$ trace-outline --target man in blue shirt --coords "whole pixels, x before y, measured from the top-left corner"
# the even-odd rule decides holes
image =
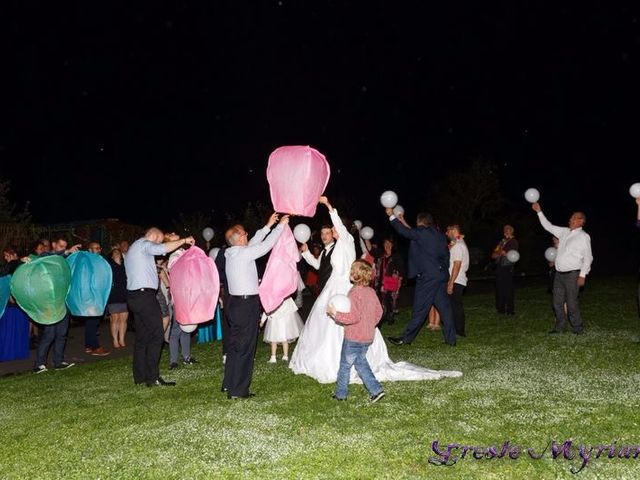
[[[159,363],[164,336],[160,307],[156,297],[159,281],[154,258],[157,255],[164,255],[173,251],[185,244],[192,245],[196,242],[193,237],[181,238],[163,243],[164,235],[160,229],[153,227],[146,231],[145,236],[137,240],[130,246],[124,261],[127,278],[127,303],[134,317],[135,333],[135,339],[133,361],[133,375],[135,384],[146,383],[147,386],[173,386],[176,382],[166,382],[159,376]]]

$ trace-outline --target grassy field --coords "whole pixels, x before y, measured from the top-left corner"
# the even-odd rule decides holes
[[[542,286],[517,290],[516,317],[494,315],[492,295],[481,294],[465,297],[469,335],[454,348],[444,345],[440,332],[423,331],[413,346],[389,347],[391,357],[438,369],[459,369],[464,377],[437,381],[385,383],[386,398],[372,406],[362,386],[352,385],[348,402],[331,401],[332,385],[321,385],[306,377],[293,375],[284,363],[268,364],[268,347],[260,342],[252,388],[258,395],[254,399],[230,401],[219,391],[222,372],[220,343],[194,346],[199,363],[168,373],[166,352],[161,367],[164,377],[179,382],[174,388],[149,388],[132,384],[130,359],[105,360],[58,372],[19,375],[0,379],[0,478],[165,478],[445,478],[522,478],[533,479],[576,478],[569,470],[582,464],[577,448],[572,449],[575,459],[553,458],[551,442],[571,441],[588,446],[614,444],[617,456],[622,445],[640,445],[638,316],[635,304],[636,282],[630,279],[592,280],[581,300],[588,329],[586,335],[546,335],[552,323],[550,296]],[[578,478],[640,478],[640,458],[608,458],[608,447],[597,460],[595,451]],[[471,451],[453,466],[438,466],[428,461],[436,457],[430,446],[436,438],[443,444],[456,443],[484,448],[475,460]],[[505,441],[523,450],[518,458],[487,458],[486,447],[496,446],[499,455]],[[383,331],[385,335],[400,333],[409,316],[404,310],[398,324]],[[529,457],[527,447],[540,454],[548,447],[540,460]]]

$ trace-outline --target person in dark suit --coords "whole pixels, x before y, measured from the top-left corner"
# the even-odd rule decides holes
[[[392,226],[399,235],[410,240],[408,270],[408,278],[416,278],[416,283],[412,313],[412,317],[402,336],[398,337],[388,337],[389,341],[396,345],[411,344],[425,323],[429,309],[434,304],[440,313],[443,326],[442,330],[446,343],[453,346],[456,344],[456,334],[453,319],[451,302],[447,292],[447,284],[449,276],[449,252],[445,235],[434,228],[431,214],[424,212],[418,213],[415,228],[411,228],[404,220],[403,215],[395,216],[392,209],[386,208],[386,212],[389,217]]]

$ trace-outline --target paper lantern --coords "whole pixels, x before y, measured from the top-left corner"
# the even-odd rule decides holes
[[[635,198],[640,198],[640,183],[635,183],[630,187],[629,191],[630,195]]]
[[[534,188],[530,188],[526,190],[524,195],[526,200],[531,203],[537,203],[540,197],[540,194],[538,190]]]
[[[258,291],[263,308],[266,313],[270,314],[280,306],[285,299],[297,290],[299,274],[298,275],[297,266],[300,256],[297,245],[292,232],[288,225],[285,225],[270,254]]]
[[[395,216],[399,216],[404,215],[405,210],[404,209],[401,205],[396,205],[393,209],[393,213]]]
[[[174,305],[175,319],[181,325],[199,324],[212,320],[214,317],[219,294],[220,285],[218,271],[214,261],[206,255],[204,251],[198,247],[193,246],[182,254],[170,269],[170,288]]]
[[[209,252],[209,258],[210,258],[215,261],[219,252],[220,252],[220,248],[218,247],[213,247]]]
[[[187,333],[191,333],[197,329],[198,327],[198,325],[197,324],[193,324],[185,325],[180,324],[179,326],[181,330]]]
[[[305,224],[297,224],[293,230],[293,234],[296,240],[301,243],[305,243],[310,239],[311,233],[310,227]]]
[[[282,146],[272,152],[268,161],[267,174],[274,211],[311,217],[315,215],[317,204],[329,180],[330,174],[330,168],[325,156],[315,149],[308,146]]]
[[[351,303],[349,297],[346,295],[341,294],[337,294],[333,296],[329,300],[328,304],[333,306],[337,311],[343,313],[349,313],[351,308]]]
[[[353,223],[355,227],[359,230],[363,227],[363,225],[362,221],[358,220],[354,220]]]
[[[55,324],[63,319],[67,313],[67,308],[65,303],[71,282],[71,273],[68,263],[62,256],[52,255],[44,257],[40,257],[19,267],[11,277],[11,293],[18,304],[27,314],[35,322],[45,325]]]
[[[70,255],[67,259],[71,274],[71,284],[66,300],[67,305],[71,314],[77,316],[100,316],[104,313],[112,285],[112,269],[106,260],[98,254],[84,251],[80,251]]]

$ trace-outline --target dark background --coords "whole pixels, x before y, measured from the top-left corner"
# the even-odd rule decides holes
[[[202,211],[217,225],[250,202],[270,203],[265,171],[269,153],[280,145],[309,144],[326,154],[333,171],[327,192],[330,198],[347,194],[358,204],[358,217],[377,228],[386,221],[378,200],[383,189],[397,191],[409,217],[426,205],[430,189],[453,168],[463,168],[476,158],[496,164],[504,196],[523,214],[530,208],[521,195],[529,186],[541,190],[543,209],[555,224],[564,224],[573,210],[585,210],[593,241],[596,272],[637,272],[639,245],[634,225],[636,208],[627,188],[640,180],[637,90],[639,86],[640,30],[635,2],[582,2],[573,6],[542,2],[451,2],[245,1],[222,2],[55,2],[21,2],[5,9],[3,25],[10,38],[3,77],[2,114],[4,127],[0,133],[0,176],[12,180],[12,199],[21,204],[29,200],[34,222],[47,223],[114,217],[134,224],[167,226],[181,213]]]

